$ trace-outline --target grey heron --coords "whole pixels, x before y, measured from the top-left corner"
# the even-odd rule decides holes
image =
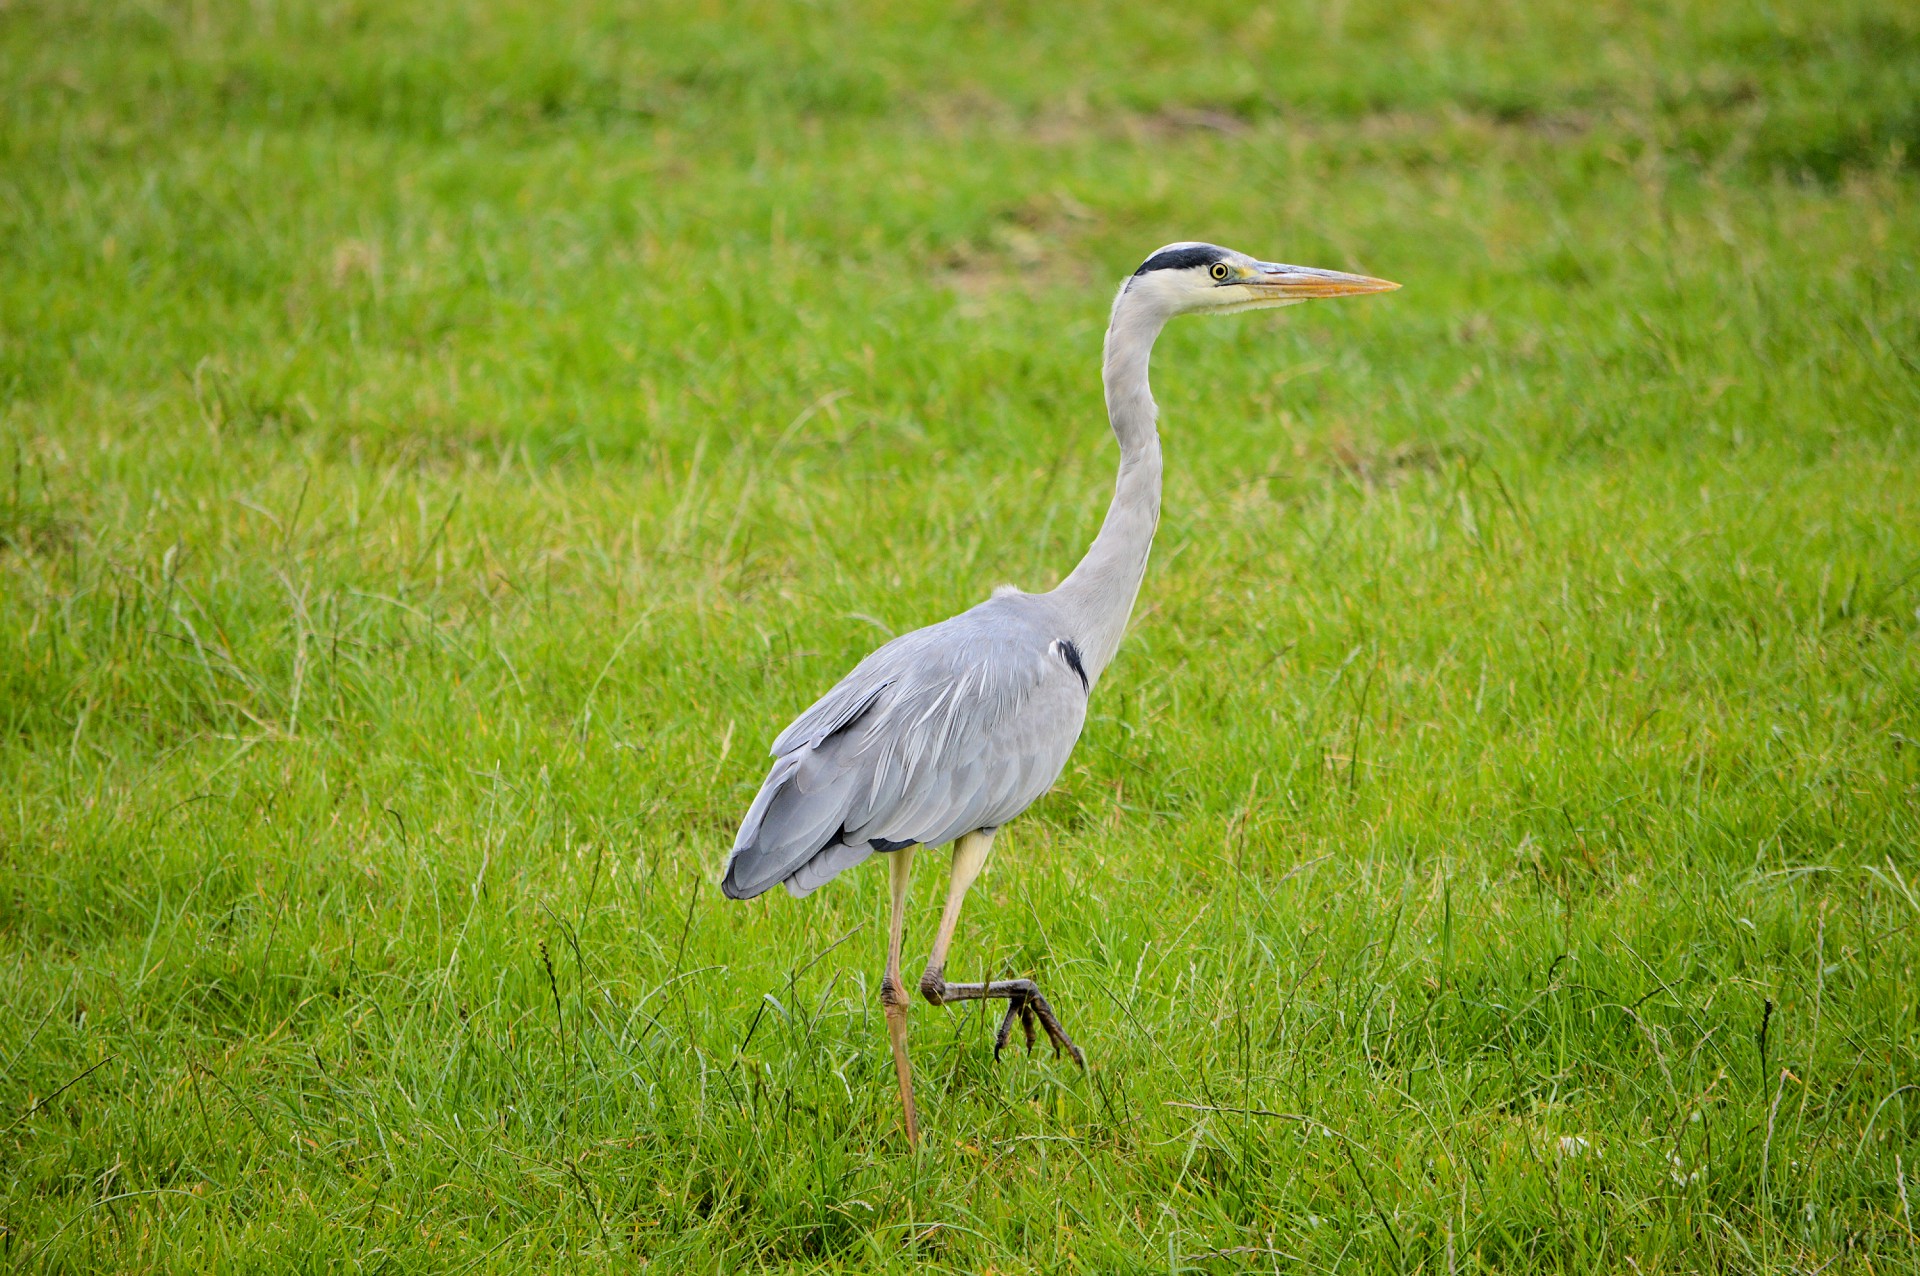
[[[1099,532],[1078,565],[1050,592],[1030,594],[1006,586],[969,611],[885,643],[782,731],[772,745],[773,764],[741,826],[725,867],[724,893],[748,899],[781,884],[800,897],[878,852],[890,861],[891,905],[887,955],[881,992],[910,1145],[919,1137],[907,1043],[908,992],[900,974],[909,874],[917,848],[954,845],[946,901],[919,990],[932,1005],[987,998],[1009,1002],[993,1046],[997,1059],[1018,1019],[1030,1050],[1036,1019],[1054,1047],[1084,1068],[1084,1057],[1033,980],[1024,978],[948,983],[946,957],[965,897],[986,862],[998,829],[1041,797],[1059,776],[1082,729],[1089,697],[1117,651],[1143,578],[1160,510],[1162,459],[1147,368],[1154,341],[1169,319],[1187,313],[1223,314],[1396,289],[1398,284],[1355,274],[1265,262],[1216,245],[1183,241],[1158,250],[1124,281],[1114,302],[1104,344],[1103,379],[1110,422],[1121,454],[1115,493]]]

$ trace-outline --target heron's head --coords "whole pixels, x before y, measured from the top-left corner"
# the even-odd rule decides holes
[[[1153,253],[1122,286],[1120,299],[1156,309],[1166,316],[1189,313],[1221,314],[1283,306],[1313,299],[1348,296],[1395,290],[1401,285],[1380,279],[1330,270],[1266,262],[1226,248],[1204,243],[1186,242],[1168,245]]]

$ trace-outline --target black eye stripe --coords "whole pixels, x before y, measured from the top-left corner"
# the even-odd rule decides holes
[[[1156,254],[1145,261],[1134,274],[1139,275],[1163,269],[1182,269],[1210,265],[1221,260],[1222,250],[1217,247],[1204,245],[1167,250]]]

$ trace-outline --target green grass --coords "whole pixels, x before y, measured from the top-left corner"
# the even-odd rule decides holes
[[[0,17],[0,1255],[18,1271],[655,1269],[665,1271],[1915,1271],[1920,1253],[1920,11],[1906,4],[1348,4],[667,6],[13,1]],[[874,644],[1014,583],[1049,587],[1091,537],[1112,480],[1095,367],[1109,289],[1153,246],[1187,237],[1404,281],[1400,294],[1170,329],[1156,365],[1170,465],[1166,517],[1136,624],[1058,789],[1007,831],[962,923],[953,975],[1037,974],[1092,1061],[1084,1077],[1041,1053],[994,1064],[979,1010],[914,1011],[926,1149],[906,1152],[877,1001],[885,875],[868,865],[806,901],[725,902],[713,883],[774,732]],[[923,854],[910,950],[925,953],[940,857]]]

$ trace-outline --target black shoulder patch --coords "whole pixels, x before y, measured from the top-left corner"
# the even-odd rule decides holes
[[[875,850],[881,852],[891,852],[917,845],[916,839],[906,839],[895,841],[882,838],[874,838],[869,840],[870,846]]]
[[[1083,687],[1083,692],[1090,692],[1090,683],[1082,662],[1081,654],[1076,644],[1070,639],[1055,640],[1054,645],[1070,668],[1079,678]]]
[[[1134,272],[1136,276],[1163,269],[1182,269],[1210,265],[1224,258],[1223,250],[1209,245],[1196,245],[1162,251],[1149,258]]]

